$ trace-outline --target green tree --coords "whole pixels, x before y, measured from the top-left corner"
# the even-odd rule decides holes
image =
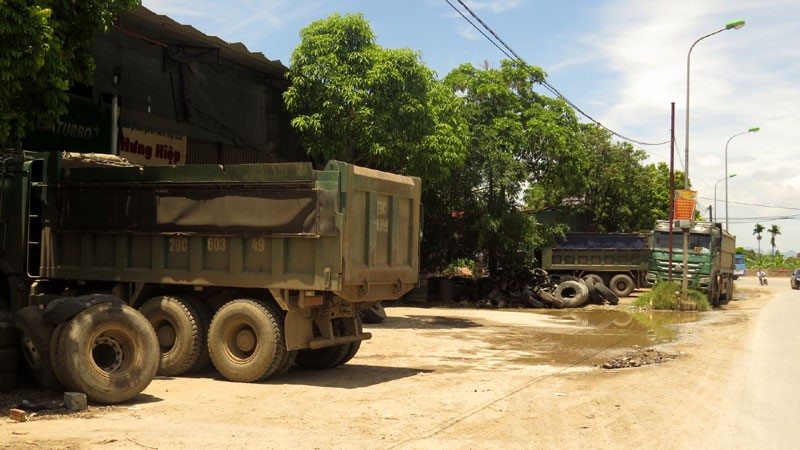
[[[781,234],[780,228],[778,225],[772,224],[769,230],[768,231],[771,236],[770,242],[772,249],[772,255],[775,256],[776,238],[776,236]]]
[[[579,136],[587,163],[585,174],[585,187],[581,196],[578,209],[585,211],[590,230],[601,232],[631,232],[652,229],[656,221],[668,218],[670,202],[669,187],[669,168],[665,163],[642,165],[648,156],[644,151],[636,149],[627,142],[613,142],[610,132],[595,125],[581,125]],[[679,173],[677,179],[682,180],[682,173]]]
[[[88,48],[94,33],[107,31],[118,14],[140,4],[139,0],[1,0],[0,5],[0,73],[0,144],[3,148],[18,147],[25,134],[36,127],[52,127],[66,111],[67,97],[66,92],[75,82],[87,84],[91,83],[94,64]]]
[[[757,236],[758,246],[758,254],[760,255],[761,253],[760,248],[760,244],[762,237],[762,235],[763,231],[764,233],[765,227],[759,223],[757,223],[754,228],[753,233],[753,234]]]
[[[521,201],[526,185],[535,190],[533,196],[543,205],[576,191],[575,186],[582,185],[582,167],[575,136],[577,121],[574,111],[565,102],[537,94],[535,87],[544,80],[545,74],[541,69],[528,67],[512,61],[503,61],[499,69],[480,69],[468,64],[460,66],[445,77],[444,82],[464,101],[466,117],[471,126],[469,158],[459,175],[461,187],[455,195],[461,196],[457,203],[468,205],[471,210],[464,212],[472,222],[470,234],[475,252],[485,256],[490,270],[531,261],[533,250],[544,238],[537,228],[533,217],[523,212]]]
[[[314,22],[300,32],[301,42],[292,54],[288,77],[292,84],[284,95],[286,106],[293,115],[292,126],[298,131],[302,144],[310,155],[321,160],[334,158],[388,171],[421,176],[429,183],[447,178],[464,160],[467,124],[458,112],[460,101],[436,79],[434,72],[422,64],[417,53],[407,49],[384,49],[375,43],[375,37],[367,21],[360,15],[350,14],[343,16],[334,13],[329,18]]]

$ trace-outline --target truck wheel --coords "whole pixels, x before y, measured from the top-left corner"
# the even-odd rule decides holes
[[[303,369],[318,370],[330,369],[337,366],[340,362],[344,360],[351,349],[349,344],[342,344],[316,349],[303,349],[298,351],[296,360],[296,364]]]
[[[356,341],[348,344],[348,349],[341,361],[336,364],[338,366],[346,364],[348,362],[356,355],[360,348],[362,341]],[[356,327],[359,334],[363,331],[362,322],[359,317],[356,317]]]
[[[115,296],[107,294],[91,294],[75,297],[65,297],[59,298],[47,304],[43,312],[44,321],[54,326],[70,319],[87,308],[97,304],[112,302],[120,304],[125,304],[123,300]]]
[[[55,327],[46,323],[44,320],[42,311],[36,306],[28,306],[21,309],[14,314],[13,321],[16,332],[20,339],[20,346],[24,358],[33,376],[40,385],[46,389],[57,390],[59,386],[51,365],[50,342]]]
[[[373,324],[377,324],[381,323],[385,320],[387,316],[384,308],[382,304],[379,302],[372,305],[368,309],[363,309],[359,312],[364,323]]]
[[[194,372],[199,371],[207,367],[211,362],[210,355],[208,349],[208,331],[214,312],[209,304],[202,300],[191,297],[185,299],[190,301],[195,307],[199,313],[201,324],[200,330],[201,330],[200,336],[202,341],[202,348],[199,356],[196,362],[189,370],[189,372]]]
[[[0,348],[0,373],[11,372],[15,372],[18,370],[19,352],[16,347],[10,347],[6,348]]]
[[[16,347],[17,341],[16,334],[14,328],[13,323],[9,321],[0,321],[0,348]]]
[[[50,355],[54,355],[51,359],[51,365],[56,378],[60,384],[62,388],[68,391],[74,391],[78,390],[77,384],[69,378],[66,372],[62,369],[63,365],[59,362],[58,353],[58,347],[60,339],[63,333],[63,329],[69,321],[67,321],[59,324],[54,331],[50,343]]]
[[[155,330],[158,341],[160,353],[160,363],[157,375],[168,376],[177,376],[191,369],[199,358],[203,350],[202,321],[200,314],[191,302],[179,297],[167,296],[159,296],[146,301],[139,309]]]
[[[277,369],[280,352],[285,350],[285,340],[280,319],[265,303],[249,299],[236,299],[225,304],[217,311],[210,325],[208,335],[208,343],[211,360],[216,369],[228,380],[239,382],[252,382],[266,378]]]
[[[629,275],[625,274],[617,274],[611,278],[610,282],[608,286],[614,294],[618,297],[626,297],[630,295],[634,290],[636,286],[633,280]]]
[[[144,316],[131,307],[114,303],[102,303],[86,309],[64,325],[58,340],[56,356],[54,362],[63,373],[67,382],[74,385],[75,390],[86,393],[88,400],[100,403],[117,403],[132,399],[147,387],[155,376],[159,366],[159,349],[157,337],[151,325]]]
[[[609,288],[603,284],[599,284],[594,286],[599,296],[603,298],[607,302],[612,305],[616,305],[619,303],[619,299],[613,291]]]
[[[587,302],[589,297],[588,287],[582,281],[570,280],[566,280],[559,283],[554,292],[554,296],[562,301],[565,307],[571,308],[580,306]]]

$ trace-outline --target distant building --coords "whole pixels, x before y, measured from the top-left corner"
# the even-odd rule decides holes
[[[172,164],[298,161],[306,159],[289,124],[289,118],[281,96],[288,86],[285,75],[288,70],[281,62],[267,59],[263,54],[251,52],[241,43],[228,43],[140,6],[132,11],[122,14],[111,32],[97,35],[91,47],[96,66],[93,86],[76,86],[71,92],[69,112],[55,130],[34,133],[25,142],[27,150],[61,150],[118,153],[134,162],[145,164]]]

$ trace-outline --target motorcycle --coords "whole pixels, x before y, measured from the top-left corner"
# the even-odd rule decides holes
[[[759,275],[759,281],[762,286],[768,285],[768,281],[766,276],[764,273],[763,275]]]

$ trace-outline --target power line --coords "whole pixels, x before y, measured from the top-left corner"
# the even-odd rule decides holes
[[[510,59],[515,59],[529,69],[532,67],[508,45],[502,39],[494,30],[490,27],[461,0],[457,0],[460,5],[476,20],[480,23],[482,27],[492,35],[497,42],[492,39],[481,30],[470,20],[449,0],[445,0],[449,5],[505,55]],[[542,80],[542,85],[546,88],[553,94],[565,102],[580,114],[598,126],[621,139],[635,144],[647,146],[657,146],[671,143],[669,140],[663,142],[653,143],[640,141],[626,136],[609,128],[598,121],[568,99],[546,80]],[[499,42],[506,50],[500,48]],[[513,56],[509,55],[509,51]]]
[[[767,208],[776,209],[780,209],[792,211],[800,211],[800,208],[795,207],[791,207],[768,205],[758,204],[754,203],[750,203],[735,201],[728,201],[729,204],[734,204],[746,206],[760,207]],[[697,196],[700,198],[707,200],[713,200],[712,198]]]

